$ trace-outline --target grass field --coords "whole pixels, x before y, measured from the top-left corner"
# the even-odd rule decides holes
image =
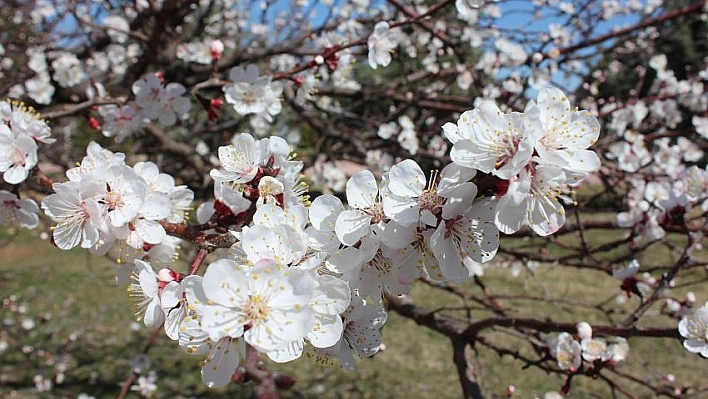
[[[4,301],[1,309],[0,352],[0,398],[74,398],[83,393],[99,398],[115,398],[120,390],[120,384],[130,372],[130,359],[141,351],[151,332],[144,328],[137,328],[127,294],[114,283],[115,263],[105,258],[94,257],[81,250],[62,252],[29,232],[11,236],[4,232],[0,239],[0,300]],[[288,398],[459,398],[461,393],[449,343],[446,338],[392,313],[384,330],[385,350],[373,358],[360,361],[356,373],[347,373],[338,367],[323,367],[304,359],[285,365],[271,365],[272,369],[295,375],[300,381],[283,395]],[[617,280],[586,271],[543,265],[533,275],[511,276],[507,268],[491,268],[482,279],[491,291],[502,294],[541,295],[549,300],[532,302],[514,299],[500,299],[500,303],[518,315],[541,318],[552,316],[555,321],[576,322],[581,320],[610,324],[619,320],[638,303],[631,300],[609,316],[599,311],[570,305],[572,301],[613,301],[619,291]],[[632,338],[627,365],[619,370],[658,386],[668,383],[665,376],[673,372],[678,385],[700,385],[708,367],[706,361],[683,350],[678,339]],[[207,389],[199,379],[199,359],[185,354],[163,336],[149,352],[158,387],[152,398],[251,398],[253,394],[250,384],[218,390]],[[523,365],[507,356],[500,357],[488,350],[480,350],[476,357],[484,390],[492,397],[505,397],[508,384],[516,386],[515,398],[543,397],[545,391],[559,391],[564,380],[534,368],[521,370]],[[414,302],[428,307],[459,306],[459,300],[419,283],[410,296]],[[611,397],[605,383],[587,378],[576,378],[570,398]],[[500,329],[484,334],[490,339],[526,352],[527,346],[509,331]],[[672,325],[653,310],[642,322]],[[36,385],[42,381],[37,376],[54,382],[50,392],[38,392]],[[651,398],[653,394],[630,384],[638,398]],[[708,290],[692,287],[701,303],[707,299]],[[680,297],[687,289],[672,294]]]

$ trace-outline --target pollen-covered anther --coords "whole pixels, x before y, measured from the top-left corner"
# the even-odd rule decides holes
[[[251,295],[242,310],[245,315],[247,319],[247,323],[251,326],[255,326],[260,324],[268,320],[269,312],[270,310],[266,301],[261,295]]]
[[[376,223],[387,220],[387,218],[384,212],[383,204],[382,202],[378,202],[367,208],[363,210],[367,214],[372,217],[371,222]]]
[[[426,209],[432,212],[442,206],[444,202],[444,198],[439,196],[435,189],[425,189],[422,193],[418,198],[418,203],[422,209]]]
[[[388,274],[391,270],[391,262],[385,257],[380,249],[379,249],[376,254],[365,266],[371,267],[377,270],[380,275]]]

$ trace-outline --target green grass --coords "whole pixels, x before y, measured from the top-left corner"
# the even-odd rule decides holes
[[[82,250],[63,252],[29,233],[12,235],[2,231],[0,241],[0,299],[6,301],[0,310],[1,338],[10,345],[0,357],[0,398],[75,398],[82,392],[101,398],[115,398],[130,370],[129,360],[141,351],[151,332],[144,328],[133,331],[134,314],[126,293],[114,283],[115,263],[106,258],[95,257]],[[371,359],[361,359],[355,373],[346,373],[339,367],[324,367],[304,359],[283,365],[270,364],[271,369],[295,375],[300,380],[293,389],[284,393],[284,398],[457,398],[461,393],[449,343],[446,338],[391,313],[383,332],[386,349]],[[531,276],[527,271],[515,278],[503,267],[489,268],[482,280],[492,293],[502,295],[497,301],[512,315],[541,318],[552,317],[555,321],[572,322],[584,321],[608,324],[621,320],[639,304],[634,298],[621,306],[613,303],[620,283],[607,274],[558,266],[543,265]],[[199,358],[186,355],[165,337],[161,337],[151,351],[152,368],[158,375],[156,398],[253,398],[253,387],[249,384],[214,390],[206,388],[199,379]],[[668,373],[674,373],[682,385],[699,385],[704,377],[705,360],[685,352],[677,340],[632,338],[630,342],[630,356],[627,365],[619,370],[659,384]],[[542,397],[546,391],[560,390],[564,379],[532,367],[522,371],[523,363],[506,356],[502,357],[478,345],[479,352],[469,354],[489,397],[505,398],[507,385],[514,384],[519,398]],[[410,295],[414,303],[430,308],[458,307],[462,304],[456,297],[419,283]],[[570,398],[612,397],[602,381],[579,377],[574,380]],[[534,357],[525,339],[500,329],[483,331],[485,338]],[[66,363],[65,379],[49,393],[37,394],[33,380],[34,375],[56,378],[58,363]],[[595,309],[572,305],[569,301],[595,303],[608,299],[614,312],[606,314]],[[655,306],[641,323],[675,326],[675,322],[652,314],[659,310]],[[701,302],[706,299],[708,290],[689,287],[671,293],[679,298],[692,288]],[[15,304],[27,307],[21,315],[7,303],[11,295],[16,297]],[[541,296],[541,302],[504,297],[508,295]],[[26,331],[20,326],[24,318],[34,319],[35,327]],[[631,385],[637,397],[650,398],[653,394]],[[489,312],[472,309],[474,320],[489,317]],[[474,295],[481,295],[480,289],[472,284],[464,288]]]

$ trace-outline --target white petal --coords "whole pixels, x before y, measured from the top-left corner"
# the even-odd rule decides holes
[[[491,172],[494,168],[497,158],[497,153],[480,149],[475,142],[468,140],[460,140],[453,145],[450,154],[451,160],[456,164],[464,167],[476,169],[486,173]]]
[[[166,193],[152,191],[148,194],[140,209],[141,216],[147,219],[154,220],[158,220],[166,218],[170,215],[171,202],[169,197]]]
[[[25,168],[25,166],[21,165],[16,165],[11,167],[4,172],[3,177],[6,182],[10,184],[19,184],[27,178],[29,174],[29,169]]]
[[[243,272],[238,272],[236,262],[226,259],[219,259],[208,266],[208,268],[203,278],[203,288],[210,300],[227,307],[232,306],[246,302],[249,292],[249,287],[247,279]]]
[[[162,307],[167,311],[174,308],[178,306],[182,300],[184,291],[180,284],[175,281],[170,281],[162,290],[160,296]]]
[[[562,205],[556,199],[549,199],[545,197],[533,198],[531,201],[531,205],[532,211],[529,218],[530,224],[535,233],[542,236],[546,236],[554,233],[560,229],[566,221],[565,212]]]
[[[508,234],[512,234],[521,229],[521,227],[526,219],[526,213],[527,209],[525,204],[518,205],[509,200],[506,196],[502,197],[497,206],[497,211],[495,217],[495,224],[499,231]]]
[[[457,125],[449,122],[442,125],[443,134],[447,140],[451,142],[453,145],[458,141],[462,139],[462,137],[459,132]]]
[[[420,219],[420,206],[416,198],[406,197],[402,197],[392,194],[385,197],[383,202],[384,206],[384,213],[400,225],[409,226],[417,225]]]
[[[199,205],[196,212],[197,222],[202,224],[207,222],[215,213],[214,203],[210,201],[209,202],[205,202]]]
[[[361,261],[358,249],[351,247],[347,247],[342,249],[329,258],[326,262],[326,267],[330,270],[336,273],[350,273],[354,270],[356,270],[361,266]]]
[[[314,347],[321,348],[326,348],[335,345],[341,338],[343,330],[343,323],[341,317],[338,315],[325,316],[323,315],[318,318],[318,323],[313,331],[307,335],[308,340]]]
[[[264,324],[253,326],[244,332],[244,340],[251,345],[260,351],[265,352],[275,351],[284,348],[290,341],[282,339],[274,335],[272,327],[274,323],[269,324]],[[275,315],[271,314],[271,318]]]
[[[313,227],[321,231],[334,231],[337,216],[344,210],[341,200],[333,195],[325,194],[314,199],[309,209],[309,218]]]
[[[160,243],[164,240],[167,235],[163,227],[156,221],[140,219],[134,224],[137,232],[140,236],[146,243],[155,245]]]
[[[213,345],[202,367],[201,373],[203,382],[210,388],[217,388],[227,386],[231,381],[231,376],[235,373],[240,361],[239,353],[231,338],[225,338],[211,345]]]
[[[419,197],[426,185],[426,178],[420,166],[414,161],[410,159],[406,159],[392,167],[389,172],[389,182],[388,187],[393,194],[404,197]]]
[[[537,99],[537,107],[540,112],[540,120],[543,121],[546,126],[551,126],[557,124],[561,124],[564,122],[569,122],[570,116],[570,102],[563,92],[559,89],[552,87],[547,87],[540,90]]]
[[[469,209],[470,205],[477,195],[477,186],[473,183],[468,182],[450,187],[444,191],[439,193],[442,196],[449,198],[443,207],[442,212],[442,217],[447,220],[453,219],[455,216],[460,215]]]
[[[587,172],[591,172],[599,170],[601,162],[598,156],[594,151],[588,150],[578,150],[569,153],[569,162],[567,168],[573,171]]]
[[[268,352],[267,355],[270,359],[277,363],[284,363],[292,361],[300,358],[303,352],[304,348],[304,341],[301,339],[289,343],[284,347],[278,350]]]
[[[352,176],[346,183],[346,190],[347,200],[350,207],[362,209],[369,207],[376,203],[376,199],[378,194],[378,188],[375,177],[371,171],[367,170],[363,170]]]
[[[165,316],[164,330],[166,334],[170,339],[175,340],[179,340],[180,327],[181,323],[187,315],[186,311],[186,307],[182,306],[175,308],[168,311],[166,317]]]
[[[600,130],[600,125],[598,119],[587,111],[583,110],[583,111],[572,112],[570,123],[568,127],[569,139],[565,144],[568,148],[586,149],[596,142],[599,136]]]
[[[358,210],[345,210],[338,215],[335,225],[335,232],[340,241],[344,244],[349,246],[353,245],[370,232],[370,227],[371,217],[363,212]]]
[[[338,249],[341,244],[335,233],[332,231],[321,231],[311,226],[304,230],[308,237],[309,246],[317,251],[332,252]]]
[[[445,239],[445,223],[441,223],[433,234],[430,239],[430,246],[435,256],[439,263],[440,269],[444,277],[449,280],[455,282],[463,282],[469,280],[470,272],[464,264],[459,252],[452,239]]]
[[[407,247],[416,239],[415,233],[416,231],[416,226],[403,226],[393,222],[389,222],[385,227],[382,239],[382,241],[388,248],[399,249]]]
[[[343,313],[349,305],[351,296],[350,290],[348,284],[339,278],[328,275],[322,275],[318,278],[319,286],[317,290],[318,294],[310,303],[313,309],[320,314],[337,315]]]
[[[81,225],[74,223],[66,223],[55,226],[52,235],[55,244],[59,248],[65,250],[71,249],[77,246],[81,241],[82,234]]]
[[[145,311],[144,320],[144,324],[149,327],[156,326],[160,325],[164,320],[165,314],[160,304],[159,298],[155,297],[148,305]]]

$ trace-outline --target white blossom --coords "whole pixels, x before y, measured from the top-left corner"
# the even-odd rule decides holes
[[[680,335],[684,338],[683,345],[688,352],[697,353],[704,357],[708,357],[708,303],[697,309],[691,314],[686,316],[679,322],[678,327]]]
[[[373,69],[375,69],[379,66],[385,67],[389,65],[391,61],[391,52],[398,46],[402,32],[396,28],[391,29],[388,23],[384,21],[380,21],[375,25],[374,30],[368,38],[367,41],[369,66]]]

